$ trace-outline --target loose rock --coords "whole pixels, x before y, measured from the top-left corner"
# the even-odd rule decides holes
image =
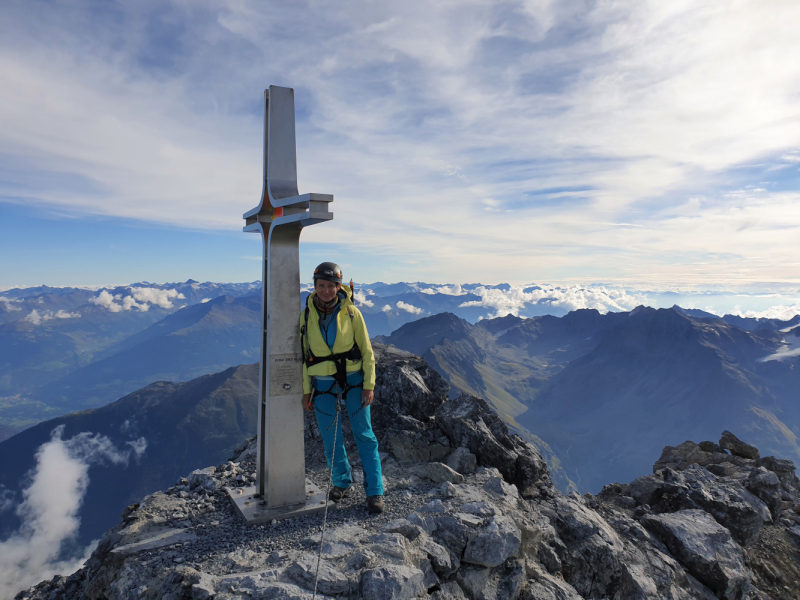
[[[717,593],[719,597],[728,600],[739,600],[745,597],[750,588],[750,577],[745,566],[741,549],[732,539],[729,531],[720,525],[709,515],[701,510],[684,510],[673,514],[649,515],[642,519],[642,523],[662,540],[674,555],[698,580],[707,585]]]

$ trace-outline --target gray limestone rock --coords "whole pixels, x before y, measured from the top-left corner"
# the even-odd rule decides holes
[[[348,555],[361,544],[362,540],[367,534],[362,527],[351,525],[345,525],[332,530],[326,531],[322,545],[322,551],[325,556],[329,558],[339,558]],[[309,539],[312,544],[319,543],[319,535]]]
[[[447,507],[443,504],[441,500],[435,499],[419,509],[419,512],[427,514],[442,514],[447,512]]]
[[[751,494],[739,483],[725,479],[721,479],[698,465],[692,465],[683,471],[662,470],[664,480],[655,491],[651,500],[652,506],[663,512],[673,512],[686,509],[702,509],[709,513],[722,525],[730,530],[735,540],[743,545],[748,545],[756,539],[764,523],[764,515],[770,512],[763,502]]]
[[[523,490],[542,482],[549,482],[549,475],[544,461],[536,448],[524,442],[519,436],[510,434],[506,425],[491,409],[485,401],[473,396],[463,396],[448,400],[439,406],[436,412],[436,423],[445,433],[454,445],[465,447],[476,456],[480,465],[497,467],[507,480],[518,485]]]
[[[251,597],[266,599],[285,600],[312,600],[313,594],[293,584],[278,582],[273,583],[269,583],[255,590]],[[323,596],[318,593],[316,598],[330,599],[330,596]]]
[[[532,577],[526,584],[521,593],[520,600],[583,600],[573,587],[560,578],[549,574],[533,566],[529,573]]]
[[[412,513],[407,516],[407,520],[413,525],[415,525],[422,529],[424,532],[430,535],[436,530],[437,526],[435,518],[430,515],[420,515],[416,513]]]
[[[705,466],[729,461],[733,458],[720,447],[715,445],[719,452],[714,451],[714,448],[706,444],[705,448],[691,441],[687,441],[677,446],[667,446],[663,448],[662,453],[660,457],[653,467],[654,473],[661,469],[668,468],[675,470],[682,470],[693,464],[698,464]]]
[[[464,564],[458,570],[456,574],[456,580],[467,597],[471,600],[479,600],[488,599],[485,592],[489,591],[489,581],[491,573],[491,569],[475,565]]]
[[[773,472],[768,470],[762,466],[758,466],[751,471],[745,483],[747,489],[763,501],[768,507],[773,519],[777,519],[782,507],[781,490],[781,483],[777,475]]]
[[[188,478],[188,485],[190,490],[193,490],[197,488],[202,488],[212,492],[216,490],[216,482],[213,475],[216,471],[216,467],[208,467],[203,469],[197,469],[190,474]]]
[[[713,600],[713,595],[693,578],[666,552],[666,548],[634,519],[618,510],[605,508],[598,512],[573,498],[556,498],[552,521],[559,536],[552,545],[562,565],[561,570],[565,581],[583,598],[640,598],[652,600],[667,598],[674,600]],[[537,580],[542,586],[551,581],[534,569]],[[545,597],[551,597],[558,592],[551,589]]]
[[[398,533],[382,533],[374,538],[374,543],[371,549],[374,552],[399,561],[405,561],[409,551],[409,544],[405,537]]]
[[[239,548],[226,554],[221,560],[226,569],[232,571],[254,571],[264,567],[266,562],[264,556],[249,549],[245,548]]]
[[[446,515],[433,518],[435,528],[432,534],[436,541],[450,550],[457,556],[461,556],[467,544],[470,533],[470,529],[461,519],[454,516]]]
[[[722,434],[719,444],[722,448],[730,451],[733,455],[748,459],[756,460],[760,458],[760,453],[757,448],[742,441],[731,432],[726,430]]]
[[[429,537],[424,536],[419,543],[419,547],[427,556],[431,563],[434,570],[438,576],[446,579],[456,571],[460,567],[460,562],[457,556],[451,551],[439,544]]]
[[[424,573],[419,569],[398,565],[388,565],[373,569],[362,572],[360,587],[363,597],[385,600],[410,600],[419,596],[426,591],[424,584]]]
[[[490,519],[488,525],[484,528],[471,535],[463,555],[464,562],[490,567],[498,566],[517,553],[520,547],[521,539],[521,533],[519,528],[511,518],[504,516],[495,516]]]
[[[427,559],[422,559],[419,566],[422,571],[424,576],[423,583],[425,589],[428,590],[437,586],[440,582],[439,578],[433,568],[431,562]]]
[[[372,416],[373,428],[377,431],[396,429],[403,416],[411,416],[421,422],[425,422],[431,419],[440,405],[447,399],[450,385],[421,358],[392,346],[373,344],[376,360],[381,365],[376,371],[375,397],[381,400],[373,405]]]
[[[438,462],[432,462],[428,463],[422,463],[418,465],[413,473],[436,483],[448,482],[453,483],[462,483],[464,479],[463,475],[455,471],[445,464]]]
[[[780,481],[782,491],[787,497],[783,499],[790,499],[797,502],[800,483],[795,473],[795,466],[793,462],[789,460],[776,458],[773,456],[767,456],[760,459],[756,462],[756,466],[763,467],[776,474]]]
[[[677,513],[645,516],[641,521],[645,526],[664,542],[674,556],[700,581],[712,589],[722,600],[738,600],[745,598],[750,588],[750,575],[745,566],[742,550],[733,540],[728,530],[717,523],[712,517],[702,510],[684,510]]]
[[[701,441],[698,445],[701,450],[714,454],[715,453],[724,454],[725,450],[718,444],[714,442],[710,441]]]
[[[461,588],[456,581],[448,581],[441,583],[439,590],[434,591],[430,596],[431,600],[468,600]]]
[[[399,461],[410,462],[441,460],[448,456],[452,449],[448,446],[436,442],[432,442],[419,432],[405,431],[389,431],[385,438],[385,446]]]
[[[206,600],[214,597],[215,593],[216,593],[213,578],[207,574],[202,574],[199,581],[196,583],[192,584],[191,591],[191,596],[192,600]]]
[[[459,510],[462,512],[471,514],[482,517],[487,517],[502,514],[498,508],[486,502],[480,501],[482,502],[472,502],[462,505]]]
[[[494,568],[487,568],[474,565],[464,565],[456,572],[456,580],[469,600],[517,600],[525,584],[526,579],[524,566],[521,561],[512,560],[505,564]]]
[[[320,561],[317,579],[317,589],[324,594],[335,596],[350,593],[352,585],[346,576],[337,569],[327,559],[321,559]],[[313,591],[315,576],[317,572],[317,557],[313,554],[306,554],[290,565],[285,574],[297,584],[306,589]]]
[[[662,478],[651,475],[636,478],[631,483],[627,485],[627,492],[636,502],[640,506],[650,504],[653,495],[663,482]]]
[[[484,490],[500,497],[507,496],[515,499],[519,498],[519,493],[517,488],[515,485],[506,483],[501,477],[491,477],[483,486]]]
[[[445,481],[438,486],[432,489],[429,493],[429,495],[433,495],[438,497],[449,498],[456,497],[458,494],[458,488],[450,482]]]
[[[412,523],[407,519],[396,519],[385,524],[381,527],[381,531],[389,533],[398,533],[410,540],[414,540],[421,534],[425,532],[420,526]]]
[[[549,573],[554,574],[562,571],[562,564],[556,552],[549,546],[545,544],[541,544],[538,548],[537,557],[539,561],[546,568]]]
[[[454,450],[447,458],[447,465],[456,471],[464,475],[472,473],[475,471],[477,464],[477,457],[467,448],[461,446]]]

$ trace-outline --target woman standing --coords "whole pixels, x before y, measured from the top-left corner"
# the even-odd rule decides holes
[[[342,284],[342,271],[336,263],[324,262],[314,270],[314,292],[307,298],[307,305],[300,315],[301,340],[304,356],[303,378],[304,394],[302,401],[306,410],[314,409],[319,429],[322,435],[328,467],[332,470],[333,486],[329,495],[330,500],[337,502],[346,495],[352,484],[352,475],[343,440],[341,417],[337,420],[337,397],[343,397],[362,465],[369,513],[381,513],[384,509],[382,475],[377,440],[371,428],[370,407],[374,400],[375,373],[375,360],[363,316],[353,303],[351,287]],[[335,419],[337,423],[335,428],[331,426]]]

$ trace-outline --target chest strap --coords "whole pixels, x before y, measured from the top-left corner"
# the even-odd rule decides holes
[[[307,367],[331,361],[335,363],[336,369],[336,373],[334,377],[341,391],[348,388],[347,380],[346,361],[358,361],[362,359],[362,355],[355,339],[355,330],[353,333],[353,345],[349,350],[342,352],[319,357],[315,356],[310,347],[308,331],[308,324],[310,308],[306,306],[305,311],[305,323],[301,330],[301,343],[304,353],[304,361]],[[352,325],[354,320],[354,314],[351,307],[347,307],[348,314]]]

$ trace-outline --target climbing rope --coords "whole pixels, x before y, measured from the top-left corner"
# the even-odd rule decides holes
[[[338,422],[341,412],[340,403],[342,399],[342,395],[340,391],[336,400],[336,413],[333,421],[329,427],[334,427],[334,433],[332,454],[329,469],[329,476],[327,489],[325,499],[325,508],[320,540],[318,550],[317,560],[314,583],[314,588],[312,600],[316,599],[319,569],[321,560],[321,554],[326,526],[329,501],[329,496],[332,484],[332,470],[335,458],[336,440],[338,429]]]

